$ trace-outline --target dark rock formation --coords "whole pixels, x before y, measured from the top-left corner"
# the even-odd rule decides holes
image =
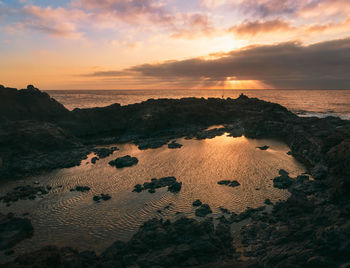
[[[106,201],[111,199],[111,196],[108,194],[103,194],[103,193],[99,195],[95,195],[93,198],[93,200],[97,202],[101,200]]]
[[[155,149],[161,147],[169,142],[169,138],[149,138],[147,139],[142,139],[136,140],[134,143],[139,146],[137,147],[141,150],[151,149]]]
[[[73,191],[86,192],[90,191],[90,187],[86,186],[77,186],[73,189],[70,190]]]
[[[217,183],[220,185],[225,185],[230,187],[234,187],[233,188],[238,186],[241,184],[238,181],[234,180],[222,180]]]
[[[80,253],[71,248],[66,248],[58,249],[57,247],[49,246],[29,254],[25,254],[16,258],[13,262],[6,264],[9,267],[22,267],[26,266],[35,267],[130,267],[134,266],[141,267],[159,267],[194,266],[213,262],[228,258],[232,259],[234,255],[235,249],[232,244],[232,237],[229,231],[229,226],[221,224],[214,228],[213,220],[209,218],[200,222],[193,219],[182,218],[173,222],[154,219],[148,221],[144,223],[128,243],[117,241],[107,249],[99,256],[92,252],[86,251]]]
[[[203,204],[199,206],[200,207],[195,210],[195,215],[199,217],[205,217],[207,215],[212,213],[212,211],[209,205],[207,204]]]
[[[201,206],[202,204],[202,202],[198,199],[196,200],[191,204],[194,206]]]
[[[99,159],[108,157],[108,156],[112,155],[115,151],[120,150],[116,147],[112,147],[110,148],[96,148],[92,151],[98,156]]]
[[[155,193],[155,189],[161,188],[164,187],[168,187],[168,191],[175,193],[179,192],[180,191],[182,186],[182,182],[177,182],[175,177],[164,177],[159,179],[153,178],[152,177],[151,182],[145,182],[142,187],[142,185],[138,184],[135,185],[134,188],[133,192],[140,192],[144,190],[148,190],[151,193]]]
[[[265,150],[269,149],[269,146],[266,145],[264,146],[255,147],[261,150]]]
[[[116,166],[114,167],[119,168],[130,167],[137,164],[138,163],[138,159],[136,157],[132,157],[129,155],[125,155],[127,156],[120,157],[115,160],[110,161],[109,164],[112,166]]]
[[[33,200],[37,198],[35,197],[42,196],[48,194],[49,188],[51,187],[37,186],[25,185],[27,186],[20,186],[16,187],[10,192],[5,195],[0,197],[0,200],[5,203],[15,202],[19,200],[28,200],[26,199]]]
[[[168,144],[168,148],[170,149],[174,149],[181,148],[183,145],[176,142],[177,141],[172,141],[172,142]]]
[[[240,214],[231,213],[230,218],[219,220],[222,224],[250,219],[251,223],[243,227],[240,235],[245,257],[252,257],[263,267],[287,267],[314,266],[338,267],[349,262],[350,172],[350,122],[333,117],[319,118],[300,118],[282,106],[242,95],[237,99],[198,99],[194,98],[150,100],[137,104],[122,106],[116,104],[102,108],[68,110],[45,94],[31,86],[24,90],[0,87],[0,179],[10,178],[40,171],[77,165],[98,145],[114,144],[118,142],[133,142],[143,149],[159,147],[181,137],[202,139],[215,137],[226,132],[234,138],[243,134],[249,138],[270,138],[282,140],[290,147],[291,154],[305,165],[315,181],[309,179],[304,174],[292,180],[288,175],[280,174],[277,184],[292,193],[288,201],[276,203],[271,214],[261,209],[250,209]],[[50,263],[73,267],[100,266],[130,266],[135,264],[144,267],[160,265],[166,266],[195,265],[217,261],[221,258],[233,257],[226,254],[228,227],[222,225],[217,232],[203,227],[212,225],[186,219],[177,223],[159,222],[146,223],[129,243],[117,242],[99,258],[91,253],[80,253],[70,249],[50,248],[17,258],[10,266],[23,265],[41,267]],[[225,125],[222,129],[205,130],[214,125]],[[140,185],[134,189],[141,192],[145,187]],[[157,189],[147,186],[150,191]]]
[[[0,214],[0,250],[8,249],[12,247],[24,239],[31,237],[33,234],[33,228],[30,220],[15,217],[11,214],[7,215]]]

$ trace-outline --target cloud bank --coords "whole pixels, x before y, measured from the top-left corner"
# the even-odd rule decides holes
[[[306,46],[296,42],[289,42],[272,45],[250,46],[236,51],[232,51],[228,53],[221,53],[219,58],[208,60],[201,58],[196,58],[179,61],[174,61],[155,64],[147,64],[139,65],[119,71],[113,71],[97,72],[86,75],[90,77],[109,78],[117,78],[121,79],[127,77],[130,81],[135,80],[147,80],[151,79],[153,83],[157,81],[172,81],[176,80],[191,81],[195,81],[199,84],[204,82],[208,83],[221,85],[226,81],[257,80],[274,88],[292,88],[296,89],[300,88],[313,89],[350,89],[350,38],[345,39],[329,41]]]

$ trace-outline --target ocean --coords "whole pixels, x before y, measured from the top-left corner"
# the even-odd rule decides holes
[[[191,89],[187,90],[51,90],[46,92],[70,110],[77,108],[86,108],[107,106],[116,103],[123,105],[141,102],[151,98],[155,99],[162,98],[182,98],[187,97],[222,98],[236,98],[242,93],[250,97],[254,97],[268,101],[278,103],[286,107],[293,112],[301,116],[315,116],[319,117],[334,116],[350,120],[350,90],[278,90],[274,89],[270,90],[226,90]]]

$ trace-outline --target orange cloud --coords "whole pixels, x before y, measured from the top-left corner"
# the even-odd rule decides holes
[[[235,26],[231,27],[228,31],[233,32],[240,36],[244,36],[247,35],[254,36],[263,33],[281,31],[288,31],[293,30],[296,28],[290,26],[290,24],[284,21],[277,19],[276,20],[262,21],[247,21]]]

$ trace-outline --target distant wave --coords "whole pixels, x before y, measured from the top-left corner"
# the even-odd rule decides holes
[[[344,120],[350,120],[350,114],[340,114],[333,112],[319,112],[309,111],[297,110],[299,111],[294,111],[298,116],[303,117],[313,117],[324,118],[332,116],[333,117],[338,117]]]

